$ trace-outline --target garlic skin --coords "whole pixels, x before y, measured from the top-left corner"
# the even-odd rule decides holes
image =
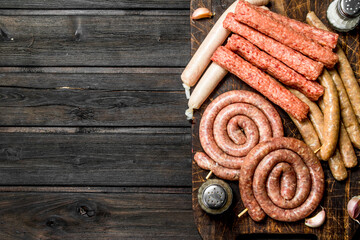
[[[359,217],[360,211],[360,196],[355,196],[348,202],[347,206],[347,210],[350,217],[351,218],[355,221],[360,224],[359,220],[356,219]]]
[[[322,209],[318,214],[311,218],[305,219],[305,225],[312,228],[316,228],[321,226],[325,221],[326,217],[326,215],[325,211],[323,207],[321,207]]]
[[[210,18],[214,15],[209,9],[205,8],[199,8],[195,10],[192,15],[191,19],[195,20],[200,19],[206,18]]]

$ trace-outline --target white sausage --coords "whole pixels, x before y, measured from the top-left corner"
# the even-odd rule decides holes
[[[226,16],[230,12],[234,12],[236,6],[239,0],[237,0],[224,12],[215,24],[195,53],[183,72],[181,78],[184,84],[190,87],[194,86],[210,62],[210,59],[212,55],[217,48],[219,46],[223,43],[230,33],[231,32],[223,27],[223,22]]]
[[[225,76],[228,72],[228,71],[224,69],[217,64],[213,62],[206,71],[195,88],[189,100],[188,105],[189,109],[185,112],[189,120],[192,119],[192,114],[191,114],[193,109],[199,109],[202,104],[216,87],[219,83]]]

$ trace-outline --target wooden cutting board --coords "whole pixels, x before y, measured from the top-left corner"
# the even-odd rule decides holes
[[[360,195],[360,173],[359,166],[349,172],[349,178],[343,182],[338,182],[332,177],[327,163],[323,162],[326,179],[326,190],[321,204],[326,210],[327,216],[325,224],[321,228],[312,229],[304,225],[304,221],[289,223],[278,222],[267,217],[264,222],[256,223],[246,214],[241,218],[236,217],[244,208],[241,201],[237,182],[229,182],[234,192],[234,202],[227,212],[219,216],[211,216],[205,213],[199,206],[197,197],[198,189],[205,180],[208,171],[201,170],[193,160],[192,169],[192,177],[193,189],[192,198],[195,222],[200,233],[204,239],[255,239],[262,236],[256,234],[296,234],[295,239],[316,239],[337,240],[358,239],[360,233],[356,233],[358,225],[348,217],[346,207],[348,200],[355,195]],[[332,0],[272,0],[268,7],[273,11],[304,22],[306,15],[309,11],[314,11],[325,24],[329,26],[326,16],[326,9]],[[204,19],[197,21],[191,21],[191,38],[192,54],[195,52],[215,22],[233,1],[229,0],[191,0],[191,12],[200,7],[206,7],[217,13],[213,19]],[[222,93],[235,89],[251,89],[232,74],[228,74],[199,110],[195,112],[192,128],[192,136],[193,154],[202,150],[199,140],[199,125],[202,114],[210,102]],[[340,34],[340,44],[345,51],[351,62],[357,78],[360,79],[359,27],[350,33]],[[277,107],[282,117],[285,129],[285,136],[301,139],[299,132],[286,113]],[[291,237],[280,235],[280,239],[288,239]]]

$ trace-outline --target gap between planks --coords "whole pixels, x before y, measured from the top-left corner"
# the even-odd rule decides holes
[[[113,134],[128,134],[126,133],[135,134],[191,134],[191,127],[190,123],[188,127],[127,127],[36,127],[38,126],[32,127],[0,127],[0,133],[28,133],[51,134],[66,134],[85,133],[90,134],[90,133]]]
[[[170,194],[191,194],[192,190],[191,187],[170,187],[172,188],[166,187],[72,187],[50,186],[0,186],[0,192],[31,192],[62,193],[140,193],[161,194],[165,193]]]
[[[92,10],[17,10],[0,9],[0,15],[3,16],[129,16],[133,15],[140,16],[189,16],[190,9],[183,10],[172,9],[148,10],[150,9],[128,10],[96,10],[92,9]]]

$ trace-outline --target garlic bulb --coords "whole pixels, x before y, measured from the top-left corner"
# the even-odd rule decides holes
[[[360,205],[359,207],[360,201],[360,196],[355,196],[348,202],[347,206],[347,210],[350,217],[358,223],[360,224],[359,220],[357,218],[359,217],[360,211]]]
[[[309,227],[315,228],[319,227],[324,223],[326,216],[326,215],[325,211],[323,207],[321,207],[322,209],[318,214],[311,218],[305,219],[305,225]]]

